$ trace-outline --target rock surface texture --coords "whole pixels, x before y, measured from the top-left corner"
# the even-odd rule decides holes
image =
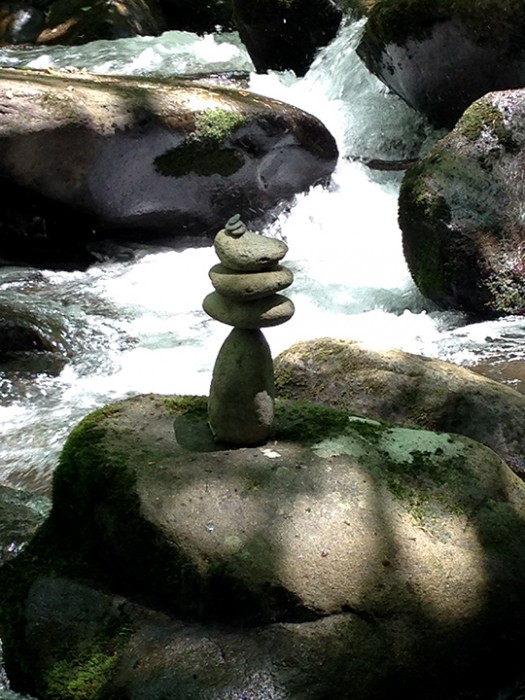
[[[73,697],[73,688],[91,700],[109,697],[203,700],[241,698],[283,700],[387,700],[394,689],[408,698],[444,699],[492,682],[522,659],[525,570],[525,486],[494,452],[464,437],[399,428],[350,416],[344,412],[288,401],[277,406],[275,439],[268,448],[219,449],[206,427],[206,398],[147,396],[121,402],[90,416],[70,435],[55,476],[52,514],[27,551],[0,570],[0,615],[6,666],[15,688],[42,698]]]
[[[468,109],[450,134],[440,140],[418,164],[407,171],[402,183],[399,200],[399,223],[402,231],[405,256],[413,278],[422,293],[442,307],[458,309],[483,317],[525,313],[525,229],[523,215],[524,188],[522,174],[525,156],[525,90],[488,93]]]
[[[451,128],[469,105],[489,91],[523,87],[525,83],[525,51],[522,40],[525,27],[525,5],[513,0],[489,0],[474,3],[469,0],[441,0],[437,2],[422,2],[418,0],[376,0],[370,11],[358,52],[370,70],[411,106],[427,115],[436,126]]]
[[[158,81],[136,78],[46,74],[42,72],[0,69],[0,176],[88,215],[96,228],[125,230],[172,238],[185,233],[212,235],[233,211],[246,212],[248,217],[261,216],[267,209],[318,182],[328,180],[338,156],[334,139],[316,118],[288,105],[239,90],[222,88],[213,89],[187,81]]]
[[[457,365],[396,350],[374,351],[352,341],[325,338],[298,343],[281,353],[274,361],[276,394],[284,398],[307,401],[407,427],[457,433],[478,441],[495,451],[521,478],[525,476],[525,397],[512,388]]]

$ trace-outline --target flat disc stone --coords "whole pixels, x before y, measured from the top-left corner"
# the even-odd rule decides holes
[[[214,240],[215,251],[221,262],[226,267],[232,270],[242,272],[249,272],[273,269],[286,254],[289,247],[282,241],[247,231],[241,236],[237,238],[229,234],[223,229],[216,236]]]
[[[214,291],[203,300],[203,308],[206,313],[217,321],[242,329],[253,329],[276,326],[285,322],[293,316],[295,309],[292,301],[283,295],[275,294],[265,298],[244,303],[238,302],[225,297]]]
[[[209,275],[215,290],[223,296],[233,299],[249,301],[267,297],[288,287],[293,281],[293,273],[285,267],[279,265],[273,270],[259,272],[245,273],[237,272],[227,268],[223,265],[219,264],[211,268]]]

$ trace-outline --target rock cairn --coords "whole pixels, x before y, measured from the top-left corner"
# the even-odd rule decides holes
[[[293,273],[279,263],[289,249],[284,242],[249,231],[236,214],[215,237],[214,246],[220,263],[211,268],[209,275],[215,290],[204,299],[203,308],[214,319],[234,327],[219,351],[213,372],[208,405],[208,416],[210,427],[217,441],[247,446],[265,443],[270,434],[274,416],[274,381],[273,364],[269,345],[260,329],[282,324],[291,318],[294,312],[292,300],[278,293],[293,282]]]

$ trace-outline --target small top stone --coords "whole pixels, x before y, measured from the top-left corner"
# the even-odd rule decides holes
[[[222,264],[231,270],[239,272],[255,272],[274,269],[289,249],[283,241],[258,234],[245,229],[243,224],[244,232],[241,236],[232,236],[226,229],[222,229],[216,236],[214,242],[215,250]]]
[[[247,230],[245,225],[240,218],[240,214],[236,214],[229,219],[225,226],[226,232],[231,236],[237,238],[243,235]]]

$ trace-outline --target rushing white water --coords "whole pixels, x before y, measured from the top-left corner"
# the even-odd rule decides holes
[[[293,74],[251,75],[250,89],[300,106],[318,116],[337,138],[341,157],[329,187],[315,187],[295,199],[263,233],[284,238],[291,248],[285,262],[296,274],[290,293],[298,310],[290,322],[266,333],[274,354],[304,338],[330,336],[360,340],[374,347],[392,347],[469,364],[500,355],[522,358],[523,322],[517,319],[467,326],[462,315],[437,311],[416,291],[405,265],[397,221],[398,174],[372,174],[357,158],[412,158],[440,136],[366,71],[354,51],[360,23],[344,26],[337,39],[319,55],[308,75],[298,81]],[[121,397],[139,393],[207,393],[214,359],[229,329],[205,316],[200,302],[211,288],[207,273],[216,260],[211,246],[188,240],[179,250],[128,248],[126,262],[102,262],[85,272],[43,272],[35,276],[26,270],[3,269],[0,287],[16,303],[60,319],[70,359],[53,374],[3,368],[0,372],[0,483],[46,491],[57,456],[70,428],[91,410]],[[0,52],[0,64],[59,69],[68,66],[108,73],[177,74],[248,70],[251,64],[237,37],[204,37],[172,32],[159,37],[94,43],[83,47]]]

